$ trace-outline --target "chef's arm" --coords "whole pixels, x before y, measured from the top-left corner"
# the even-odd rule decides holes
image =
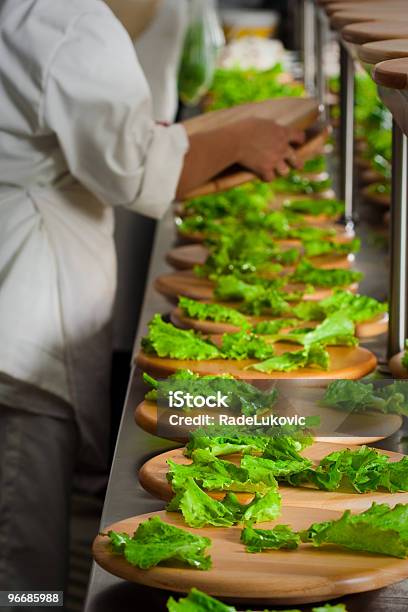
[[[302,142],[304,136],[301,132],[280,126],[271,120],[253,117],[227,124],[222,127],[204,132],[198,132],[189,135],[189,149],[185,156],[176,195],[180,199],[191,190],[210,179],[226,168],[233,164],[238,163],[254,172],[264,180],[269,181],[273,179],[276,174],[286,174],[289,170],[288,164],[296,165],[296,156],[291,144]]]

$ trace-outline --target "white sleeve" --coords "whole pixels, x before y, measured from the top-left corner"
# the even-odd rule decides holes
[[[101,8],[94,13],[86,13],[70,25],[47,70],[44,86],[44,95],[40,109],[42,126],[55,132],[71,173],[103,202],[109,205],[121,205],[145,215],[157,218],[163,215],[175,194],[185,154],[188,148],[188,138],[181,124],[168,127],[155,124],[152,116],[151,95],[131,42],[126,32],[107,7],[101,3]]]

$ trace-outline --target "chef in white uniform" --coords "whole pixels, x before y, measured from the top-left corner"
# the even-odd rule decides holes
[[[285,161],[293,156],[289,141],[298,137],[268,121],[247,121],[220,130],[220,141],[212,132],[189,140],[182,125],[163,127],[152,119],[151,95],[128,34],[103,0],[0,0],[0,589],[63,589],[65,574],[69,494],[73,470],[79,459],[82,473],[105,474],[109,410],[110,328],[116,280],[112,206],[123,206],[156,219],[163,215],[176,194],[180,195],[233,162],[241,162],[267,179],[287,168]],[[130,6],[137,0],[119,0]]]

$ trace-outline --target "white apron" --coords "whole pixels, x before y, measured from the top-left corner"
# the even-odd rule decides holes
[[[123,28],[101,0],[2,0],[0,4],[0,373],[56,395],[74,407],[83,438],[86,461],[93,464],[104,461],[106,450],[102,442],[109,418],[110,326],[116,282],[112,205],[120,205],[149,216],[160,217],[173,199],[188,142],[182,126],[156,126],[152,118],[150,93],[130,40]]]

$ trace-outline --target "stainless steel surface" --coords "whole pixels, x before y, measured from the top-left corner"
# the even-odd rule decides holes
[[[138,467],[149,457],[174,446],[170,442],[147,434],[135,425],[133,414],[136,406],[143,397],[144,391],[140,382],[140,372],[133,370],[126,400],[101,521],[101,531],[110,524],[123,518],[163,508],[163,503],[155,499],[141,488],[137,478]],[[95,565],[91,573],[85,612],[131,612],[148,609],[152,612],[163,612],[169,593],[127,583],[110,575]],[[158,225],[149,273],[148,285],[135,347],[136,351],[146,330],[146,324],[155,312],[168,312],[170,305],[152,288],[152,283],[157,276],[168,270],[164,257],[174,240],[174,228],[172,215],[168,214],[164,220]],[[358,232],[363,241],[362,253],[357,256],[356,267],[367,274],[361,285],[361,291],[380,299],[386,299],[388,267],[385,251],[376,246],[372,238],[372,230],[363,221]],[[347,604],[349,612],[406,612],[408,608],[408,580],[385,589],[341,599]],[[406,429],[376,445],[392,450],[403,451],[402,435],[407,435]],[[385,337],[381,337],[364,344],[377,353],[381,361],[385,361]],[[300,606],[302,610],[308,610],[308,606]]]
[[[304,82],[306,90],[310,95],[315,95],[316,91],[316,55],[315,51],[316,39],[315,7],[314,0],[303,0],[302,23],[302,55],[304,71]]]
[[[324,52],[328,38],[328,25],[325,13],[317,8],[315,12],[316,51],[316,93],[321,109],[323,121],[327,119],[326,105],[327,85],[325,70]]]
[[[402,350],[407,336],[407,319],[408,281],[407,277],[408,251],[407,239],[408,235],[408,140],[406,136],[395,122],[393,122],[392,175],[392,187],[390,249],[390,322],[388,342],[388,356],[390,357]]]
[[[354,77],[355,71],[353,59],[343,45],[340,42],[340,189],[341,197],[345,202],[345,216],[346,224],[349,228],[353,227],[355,219],[354,202]]]

